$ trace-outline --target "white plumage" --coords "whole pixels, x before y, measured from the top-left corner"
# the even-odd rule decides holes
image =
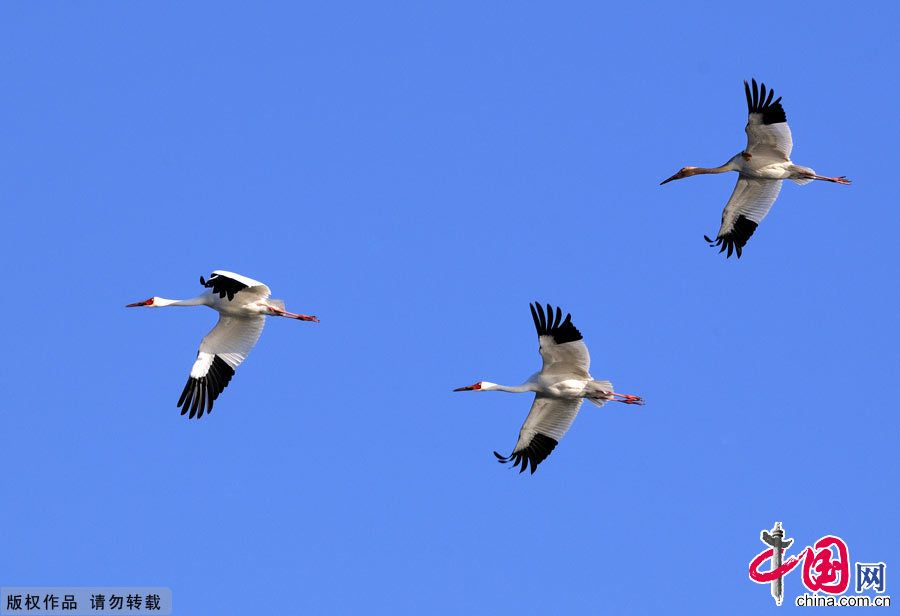
[[[740,259],[743,248],[778,197],[783,179],[789,179],[802,185],[817,179],[846,185],[850,183],[845,176],[835,177],[819,176],[813,169],[796,165],[790,159],[793,146],[792,136],[780,98],[773,100],[774,90],[767,91],[764,83],[758,86],[754,78],[751,85],[744,81],[748,110],[748,119],[746,127],[747,147],[723,165],[715,168],[686,167],[660,184],[700,174],[713,174],[736,170],[740,174],[737,184],[723,211],[722,222],[715,241],[704,235],[711,246],[720,246],[720,253],[726,250],[728,258],[734,251]]]
[[[198,357],[193,366],[190,377],[199,378],[205,375],[214,357],[218,356],[233,369],[240,365],[257,342],[265,324],[265,318],[261,316],[232,316],[221,314],[216,325],[202,340],[199,348]]]
[[[189,413],[189,418],[200,417],[212,411],[213,403],[230,381],[236,369],[246,358],[259,339],[264,326],[266,316],[279,316],[308,321],[318,322],[317,317],[286,312],[282,301],[270,299],[271,290],[263,283],[235,273],[217,269],[207,281],[201,275],[199,283],[210,290],[194,298],[186,300],[173,300],[157,297],[131,304],[126,307],[207,306],[219,312],[219,319],[215,327],[203,338],[186,384],[178,401],[182,414]]]
[[[611,400],[631,404],[644,404],[639,396],[615,393],[611,382],[594,380],[589,373],[590,356],[581,334],[573,324],[569,313],[563,320],[561,309],[547,305],[546,313],[540,303],[533,303],[530,308],[539,339],[539,349],[543,362],[541,371],[531,376],[524,384],[517,386],[504,386],[482,380],[470,386],[459,388],[453,391],[503,391],[515,393],[534,392],[535,396],[531,409],[520,431],[518,440],[511,454],[507,456],[494,452],[500,463],[511,462],[523,472],[530,464],[531,474],[553,450],[568,430],[578,413],[585,398],[599,407]]]

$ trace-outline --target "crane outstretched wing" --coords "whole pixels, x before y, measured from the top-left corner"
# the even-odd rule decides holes
[[[501,463],[512,462],[513,467],[520,466],[520,474],[530,465],[532,475],[540,463],[547,458],[570,427],[580,409],[583,399],[570,400],[551,398],[537,394],[530,411],[520,431],[518,440],[512,453],[508,456],[504,456],[495,451],[494,454]]]
[[[774,163],[788,161],[792,150],[792,135],[786,119],[786,115],[781,103],[781,97],[773,100],[774,90],[769,90],[767,95],[766,87],[764,83],[758,87],[754,78],[751,85],[744,81],[748,110],[748,121],[745,129],[748,139],[746,152],[755,158]]]
[[[570,313],[563,320],[561,308],[557,307],[554,314],[553,308],[548,304],[545,312],[540,303],[535,302],[529,306],[539,338],[539,351],[543,359],[542,374],[568,374],[589,378],[590,356],[581,334],[571,321]]]
[[[727,258],[735,251],[739,259],[742,254],[742,249],[771,208],[781,190],[782,180],[764,180],[742,176],[738,178],[736,186],[723,211],[721,226],[714,242],[707,236],[703,237],[713,246],[720,246],[720,253],[727,249]]]
[[[212,411],[213,403],[230,381],[236,369],[244,360],[257,342],[265,324],[265,317],[261,316],[242,317],[227,315],[221,315],[216,325],[203,339],[189,377],[177,404],[182,409],[181,414],[189,413],[189,418],[200,417]]]
[[[266,299],[272,294],[268,286],[263,283],[235,273],[222,270],[215,270],[207,281],[202,275],[199,282],[206,288],[210,288],[212,293],[223,299],[227,296],[228,300],[232,301],[236,295],[251,301]]]

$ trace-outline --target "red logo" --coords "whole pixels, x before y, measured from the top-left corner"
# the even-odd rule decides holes
[[[800,553],[787,559],[781,564],[761,572],[760,567],[775,556],[776,547],[771,547],[759,553],[750,563],[749,575],[752,580],[759,583],[770,583],[780,579],[795,568],[802,560],[803,564],[802,575],[803,584],[811,591],[820,591],[831,594],[842,594],[848,589],[850,581],[849,551],[846,543],[838,536],[828,535],[821,538],[812,546],[808,546]],[[783,553],[787,546],[780,548]],[[766,539],[761,539],[767,543]]]
[[[885,594],[886,564],[882,562],[856,562],[856,576],[855,595],[846,595],[851,584],[852,572],[848,544],[839,536],[828,534],[793,554],[788,553],[795,540],[787,537],[779,521],[772,529],[760,531],[760,540],[767,546],[750,561],[748,571],[749,577],[753,582],[770,585],[772,596],[779,607],[783,603],[785,578],[798,567],[802,573],[801,578],[805,591],[795,598],[794,603],[798,606],[890,606],[890,597]],[[874,592],[874,595],[862,595],[866,591]]]

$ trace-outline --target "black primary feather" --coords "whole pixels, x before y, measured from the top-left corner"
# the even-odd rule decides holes
[[[219,395],[227,386],[235,372],[233,368],[218,356],[214,356],[206,375],[198,378],[189,377],[177,404],[181,409],[182,416],[190,411],[189,418],[202,417],[205,411],[208,415],[213,410],[213,403]]]
[[[555,316],[552,308],[548,303],[546,313],[539,302],[534,302],[530,307],[534,323],[539,336],[546,335],[552,336],[554,340],[557,344],[582,340],[583,336],[571,321],[571,315],[567,313],[563,321],[561,309],[557,306]]]
[[[228,297],[229,301],[233,300],[235,294],[249,286],[246,284],[219,274],[212,274],[209,280],[204,280],[203,276],[200,277],[200,282],[202,286],[212,289],[213,294],[218,294],[220,298]]]
[[[786,115],[781,103],[782,96],[773,101],[774,91],[770,89],[766,98],[766,88],[764,82],[759,88],[756,81],[752,78],[752,91],[751,85],[744,81],[746,98],[748,107],[748,113],[758,113],[762,114],[762,120],[763,124],[767,125],[786,122]]]
[[[704,239],[713,247],[720,246],[720,253],[727,250],[726,258],[729,258],[734,252],[739,259],[742,254],[742,249],[753,234],[758,226],[758,224],[742,215],[740,215],[735,222],[731,230],[720,237],[714,242],[709,237],[704,235]]]
[[[499,462],[504,464],[512,462],[511,468],[520,467],[519,473],[523,473],[530,466],[532,475],[536,470],[537,466],[547,458],[559,442],[548,436],[538,433],[532,439],[528,446],[518,451],[515,451],[508,456],[504,456],[495,451],[493,452]]]

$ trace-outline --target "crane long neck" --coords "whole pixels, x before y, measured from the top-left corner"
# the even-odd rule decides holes
[[[490,388],[493,390],[514,393],[523,393],[536,391],[535,384],[529,381],[521,385],[516,386],[496,385]]]
[[[178,300],[162,298],[157,298],[153,304],[158,307],[177,306],[190,306],[207,305],[209,302],[209,294],[204,293],[196,297],[183,300]]]
[[[727,172],[738,168],[732,164],[732,161],[729,162],[721,166],[713,168],[696,167],[691,169],[690,175],[705,174],[718,174]]]

